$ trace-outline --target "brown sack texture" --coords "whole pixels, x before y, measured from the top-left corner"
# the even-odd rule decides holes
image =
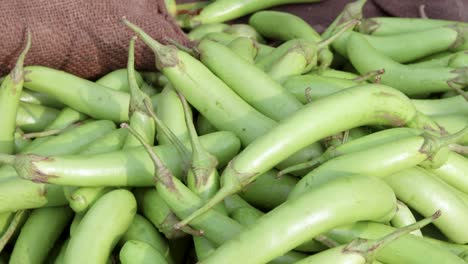
[[[122,16],[126,16],[130,21],[138,25],[156,39],[166,43],[168,39],[173,39],[183,44],[187,41],[184,34],[177,26],[167,12],[163,0],[18,0],[0,0],[0,36],[2,36],[0,43],[0,76],[7,75],[24,45],[26,28],[30,28],[32,35],[32,45],[26,59],[26,65],[42,65],[66,71],[85,78],[93,79],[113,70],[125,67],[128,53],[128,43],[133,34],[121,22]],[[154,55],[140,40],[136,46],[136,61],[138,69],[154,69]]]

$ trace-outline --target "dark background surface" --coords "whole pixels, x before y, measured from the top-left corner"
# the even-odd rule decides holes
[[[468,0],[368,0],[364,9],[364,17],[385,16],[416,17],[420,17],[419,6],[425,5],[425,12],[429,18],[435,18],[462,21],[468,22]],[[347,0],[322,0],[321,2],[308,4],[295,4],[279,6],[271,8],[271,10],[287,11],[302,17],[318,31],[324,30],[334,19],[341,11],[346,4],[353,1]],[[177,3],[181,3],[198,2],[193,0],[176,0]],[[245,22],[246,18],[235,21]]]

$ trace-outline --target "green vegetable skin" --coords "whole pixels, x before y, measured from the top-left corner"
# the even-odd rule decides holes
[[[416,220],[413,214],[406,204],[400,201],[397,201],[397,211],[394,217],[392,218],[391,223],[392,226],[398,228],[406,226],[412,224],[416,222]],[[411,233],[417,236],[422,237],[423,236],[420,230],[416,230],[412,232]]]
[[[221,130],[233,131],[240,139],[244,146],[251,142],[260,135],[265,133],[275,126],[275,122],[257,111],[248,104],[234,92],[222,81],[218,78],[200,62],[188,54],[178,50],[170,46],[165,46],[157,42],[135,25],[124,19],[124,23],[138,34],[153,50],[156,55],[157,65],[170,80],[175,89],[182,93],[187,100],[217,128]],[[304,149],[292,157],[289,157],[288,161],[293,162],[302,161],[321,152],[320,146],[316,144],[302,146]]]
[[[185,123],[189,134],[192,152],[190,165],[186,177],[187,187],[204,201],[208,200],[210,198],[219,190],[219,175],[216,167],[217,163],[217,159],[201,146],[194,124],[189,105],[183,96],[179,94],[179,100],[182,105],[184,112]],[[199,261],[207,257],[216,247],[214,243],[206,238],[201,236],[194,236],[193,239],[195,251]],[[221,213],[226,214],[224,206],[221,204],[215,208]]]
[[[149,218],[156,224],[160,221],[167,222],[165,218],[160,217],[164,210],[169,210],[169,208],[162,210],[161,205],[169,205],[174,212],[179,216],[184,216],[192,210],[200,206],[203,202],[200,197],[195,194],[169,171],[157,153],[153,152],[148,144],[143,144],[146,150],[151,157],[155,168],[156,188],[146,190],[142,198],[143,212]],[[198,219],[201,221],[192,223],[194,227],[204,231],[204,235],[209,239],[220,244],[227,240],[240,230],[241,226],[231,219],[215,210],[206,213],[206,219]],[[174,231],[174,223],[167,227]],[[162,203],[158,205],[154,202],[159,202]],[[144,201],[148,199],[148,204]]]
[[[60,111],[56,109],[36,104],[28,103],[21,102],[19,106],[16,118],[16,125],[20,128],[25,132],[33,132],[42,131],[50,124],[55,120],[60,113]]]
[[[389,57],[393,60],[401,63],[405,63],[413,61],[435,53],[441,52],[450,49],[452,49],[459,39],[463,40],[462,30],[450,27],[441,27],[424,31],[387,36],[372,36],[361,34],[354,32],[350,32],[344,35],[332,44],[333,48],[343,56],[348,57],[346,46],[348,37],[352,34],[358,34],[364,38],[379,52]]]
[[[121,189],[110,192],[100,198],[89,210],[81,221],[76,230],[71,238],[64,257],[64,264],[81,263],[94,263],[98,264],[102,263],[106,263],[113,248],[120,238],[129,227],[136,213],[136,202],[132,193],[126,190]]]
[[[301,18],[291,14],[282,12],[272,11],[260,11],[253,14],[249,20],[249,24],[253,26],[259,33],[268,38],[277,39],[285,41],[300,38],[316,43],[320,42],[322,38],[308,23]],[[318,58],[322,70],[329,67],[333,57],[333,55],[328,47],[318,52]]]
[[[0,130],[0,154],[14,154],[17,147],[17,135],[15,131],[17,126],[17,114],[20,103],[20,98],[23,88],[24,76],[23,65],[25,57],[30,47],[31,41],[30,32],[28,29],[27,34],[27,41],[25,49],[20,54],[15,66],[10,73],[10,74],[3,78],[0,84],[0,119],[3,127]],[[17,228],[11,220],[15,217],[13,212],[2,212],[0,219],[0,233],[2,242],[0,242],[0,253],[2,250],[6,243],[11,237],[7,231],[11,230],[13,231]]]
[[[256,44],[252,39],[244,37],[238,37],[229,43],[228,47],[236,54],[240,57],[248,62],[253,64],[258,52],[258,48]]]
[[[347,49],[351,63],[361,74],[381,68],[385,69],[385,74],[382,75],[381,80],[382,83],[393,87],[403,92],[408,95],[413,95],[424,94],[430,92],[441,92],[454,90],[448,84],[468,72],[468,68],[453,69],[448,67],[442,68],[421,68],[409,67],[398,63],[392,60],[388,57],[380,53],[367,42],[363,37],[356,33],[351,33],[348,40]],[[457,86],[461,86],[466,85],[465,80],[461,79],[461,84],[451,84]]]
[[[223,244],[209,257],[200,263],[265,263],[283,254],[318,235],[337,226],[367,219],[378,220],[394,212],[396,208],[396,199],[389,187],[378,179],[365,176],[353,175],[349,177],[345,176],[316,188],[310,190],[296,199],[288,201],[271,211],[259,220],[257,224],[249,228],[233,239]]]
[[[423,134],[423,130],[402,127],[400,128],[392,128],[376,132],[345,143],[337,146],[328,148],[320,157],[302,164],[295,165],[280,172],[281,177],[285,173],[300,169],[312,168],[329,161],[335,164],[332,160],[334,158],[360,151],[372,152],[366,155],[365,159],[372,159],[377,162],[376,166],[372,166],[364,165],[363,168],[367,168],[367,172],[374,171],[383,172],[390,164],[394,165],[399,162],[385,162],[385,167],[383,164],[386,159],[391,159],[394,155],[396,156],[407,155],[399,161],[403,165],[405,158],[408,161],[411,156],[419,156],[419,149],[420,145],[416,144],[412,151],[412,153],[408,147],[408,141],[406,140],[399,144],[400,140]],[[380,155],[375,155],[375,153],[379,154],[380,148],[383,147],[386,154]],[[349,169],[348,165],[343,163],[342,166],[343,170]],[[386,147],[384,145],[390,143],[396,143],[392,146]],[[347,156],[351,159],[356,159],[352,156]],[[421,159],[425,159],[422,155]],[[355,163],[359,163],[362,161],[358,161]],[[419,161],[410,164],[415,164]],[[380,168],[377,170],[374,168]]]
[[[152,122],[151,117],[144,113],[140,111],[136,111],[132,113],[130,119],[130,123],[132,127],[133,127],[145,135],[145,139],[153,145],[156,132],[156,125]],[[127,137],[123,146],[123,149],[137,147],[140,145],[131,135],[127,135]]]
[[[14,153],[19,153],[25,149],[31,142],[31,139],[26,139],[22,136],[24,136],[24,133],[18,127],[14,135],[15,139],[15,144]]]
[[[106,119],[114,121],[127,121],[129,117],[129,94],[117,91],[104,87],[92,82],[64,72],[40,66],[29,66],[24,69],[29,72],[28,77],[29,80],[24,86],[32,90],[45,93],[53,96],[65,104],[79,111],[97,119]]]
[[[360,84],[353,81],[340,78],[331,77],[327,77],[314,74],[305,74],[303,75],[299,75],[291,76],[284,80],[282,84],[284,88],[294,95],[299,100],[303,103],[307,103],[306,90],[307,88],[309,90],[308,94],[313,101],[320,98],[350,87],[355,86]]]
[[[81,121],[88,118],[88,116],[68,107],[66,107],[58,114],[57,118],[44,129],[45,131],[59,129],[63,129],[71,125],[76,122]]]
[[[347,251],[346,246],[340,246],[318,253],[303,260],[296,264],[326,264],[330,263],[339,264],[365,264],[366,261],[363,255],[359,252]]]
[[[377,254],[377,259],[383,263],[392,264],[408,263],[417,264],[461,264],[465,262],[454,254],[437,244],[431,244],[425,239],[409,234],[382,248]],[[350,225],[338,227],[326,232],[326,236],[340,243],[348,243],[357,238],[372,239],[377,239],[394,231],[396,229],[387,225],[371,222],[358,222]]]
[[[25,209],[52,206],[61,206],[69,204],[64,196],[63,189],[59,186],[44,184],[40,184],[20,179],[17,177],[13,170],[11,177],[4,179],[0,182],[0,187],[1,191],[0,198],[1,203],[0,212],[8,212]]]
[[[450,185],[459,190],[463,192],[468,194],[468,162],[467,158],[459,154],[453,152],[449,152],[447,161],[441,166],[432,170],[431,171],[441,179]]]
[[[250,39],[259,43],[265,43],[265,41],[261,35],[251,26],[247,24],[232,24],[222,32],[235,36],[236,37],[245,37]]]
[[[448,64],[451,58],[457,54],[462,52],[454,53],[447,51],[443,51],[445,52],[440,52],[423,58],[414,62],[407,64],[408,66],[425,68],[432,67],[444,67],[448,66]]]
[[[199,114],[196,121],[196,129],[199,135],[204,135],[218,131],[217,130],[217,129],[213,127],[213,126],[203,115]]]
[[[10,74],[5,77],[0,86],[0,119],[3,127],[0,130],[0,153],[13,153],[14,149],[14,135],[17,124],[16,123],[16,118],[20,100],[21,93],[23,88],[24,76],[23,63],[31,44],[31,39],[30,32],[28,29],[27,34],[27,41],[25,49],[21,53],[17,61],[15,66],[10,73]]]
[[[27,89],[23,89],[20,100],[22,101],[20,102],[36,104],[59,109],[65,107],[65,105],[54,98],[46,94],[32,91]]]
[[[290,76],[307,72],[311,66],[316,64],[316,57],[314,53],[308,50],[304,50],[301,46],[290,50],[283,56],[279,60],[274,62],[271,66],[267,72],[270,77],[275,81],[280,82]]]
[[[83,155],[96,154],[104,153],[109,152],[116,151],[121,149],[124,143],[128,133],[126,129],[117,129],[97,139],[93,143],[89,144],[82,149],[79,154]]]
[[[432,55],[410,64],[407,66],[423,68],[438,67],[453,67],[451,68],[467,67],[468,65],[467,58],[468,60],[468,54],[466,51],[462,51],[454,53],[446,51]]]
[[[15,237],[18,233],[18,228],[22,226],[26,220],[29,215],[29,211],[25,210],[20,210],[16,212],[15,212],[12,219],[7,228],[0,238],[0,251],[3,251],[4,248],[9,241],[11,239]]]
[[[153,146],[153,142],[155,135],[155,125],[158,124],[158,140],[160,144],[173,144],[182,157],[184,166],[183,171],[187,166],[185,148],[181,142],[177,140],[177,136],[171,131],[173,128],[176,133],[181,134],[180,127],[185,128],[184,113],[177,94],[172,90],[171,86],[166,84],[165,93],[159,95],[157,111],[164,114],[161,119],[152,112],[153,107],[150,99],[139,90],[133,75],[134,69],[134,42],[137,37],[133,37],[130,43],[129,48],[128,70],[131,90],[131,102],[130,107],[132,114],[129,129],[131,133],[128,135],[127,139],[131,138],[134,146],[139,146],[144,145]],[[169,208],[164,200],[160,199],[161,204],[158,209],[165,208],[156,217],[157,227],[169,238],[174,238],[184,236],[188,233],[191,235],[192,231],[189,227],[182,230],[175,230],[173,227],[179,220]],[[138,122],[138,127],[133,123],[135,115],[138,114],[143,121]],[[170,123],[170,127],[166,126],[165,122]],[[130,145],[126,144],[124,149]],[[143,204],[145,200],[143,193]],[[126,123],[121,125],[128,126]]]
[[[263,134],[275,126],[275,122],[271,119],[260,113],[247,103],[230,88],[199,61],[187,53],[178,50],[173,47],[168,46],[164,46],[158,43],[143,32],[138,32],[139,37],[147,43],[151,44],[154,49],[158,61],[158,65],[164,74],[171,82],[175,89],[183,94],[185,98],[219,130],[231,131],[236,134],[245,146],[253,141],[259,135]],[[126,25],[130,27],[134,30],[140,30],[136,26],[125,20]]]
[[[225,206],[228,213],[233,219],[237,221],[244,226],[248,227],[254,225],[264,214],[264,213],[252,206],[237,195],[228,196],[224,201]]]
[[[405,18],[391,17],[376,17],[374,18],[364,19],[362,23],[359,28],[360,32],[373,35],[387,35],[398,34],[408,32],[414,32],[448,25],[455,24],[467,25],[467,23],[461,23],[457,21],[430,19]]]
[[[201,12],[196,16],[192,18],[188,22],[186,26],[193,27],[202,24],[214,23],[228,21],[256,11],[278,5],[296,3],[311,3],[321,1],[319,0],[239,0],[218,0],[203,8]]]
[[[61,186],[42,184],[24,180],[17,177],[15,170],[10,166],[4,166],[0,168],[0,174],[2,179],[0,186],[0,212],[11,210],[15,211],[19,209],[36,208],[36,207],[65,205],[67,201],[64,196],[63,190]],[[75,153],[102,135],[114,130],[115,126],[111,121],[104,120],[90,122],[59,135],[51,138],[34,147],[30,147],[23,151],[40,155],[52,155],[63,154],[65,155]]]
[[[176,16],[177,12],[177,5],[175,0],[164,0],[166,8],[170,15],[175,16]]]
[[[435,210],[440,209],[443,215],[433,223],[438,227],[438,229],[452,241],[456,243],[463,244],[468,243],[468,228],[464,225],[468,220],[468,207],[456,194],[452,193],[445,183],[444,183],[434,175],[432,175],[421,168],[414,168],[401,171],[390,176],[385,177],[384,179],[394,191],[397,197],[424,216],[431,215]]]
[[[156,130],[156,126],[152,119],[150,114],[145,104],[145,100],[150,101],[149,97],[140,90],[138,84],[134,67],[135,62],[134,49],[136,37],[133,37],[130,42],[129,47],[127,67],[127,76],[130,93],[130,103],[129,107],[130,121],[130,126],[143,135],[145,141],[152,145],[154,142]],[[132,135],[128,135],[123,146],[123,150],[131,147],[140,146],[139,142]],[[148,108],[152,108],[152,106],[148,106]]]
[[[336,78],[353,80],[361,76],[354,73],[331,69],[327,69],[322,71],[315,71],[310,73],[325,77],[331,77]]]
[[[454,55],[449,61],[448,64],[449,67],[457,68],[462,67],[468,67],[468,51],[464,51]]]
[[[160,264],[168,264],[168,262],[161,253],[156,250],[147,243],[135,240],[127,241],[121,249],[119,254],[119,258],[122,264],[151,264],[155,263]]]
[[[63,260],[70,238],[67,238],[62,244],[60,248],[59,252],[54,261],[54,264],[63,264]]]
[[[149,221],[141,215],[137,214],[134,218],[128,229],[124,234],[121,239],[122,244],[132,240],[135,240],[143,242],[147,244],[156,250],[166,259],[170,259],[169,248],[165,239],[156,229],[154,225]]]
[[[229,28],[229,25],[221,23],[212,23],[210,24],[200,25],[189,32],[187,35],[190,40],[198,40],[198,41],[204,38],[207,34],[214,33],[218,33],[222,32],[226,29]]]
[[[157,193],[154,189],[150,190],[157,194],[161,196],[164,200],[179,217],[185,217],[191,212],[203,204],[203,200],[194,193],[178,179],[173,176],[164,164],[162,160],[154,152],[149,145],[145,143],[140,137],[140,140],[148,153],[151,157],[156,169],[155,177],[156,179],[156,187]],[[221,213],[216,210],[211,210],[202,217],[192,222],[193,226],[203,231],[205,238],[219,245],[230,239],[235,235],[241,231],[241,226],[223,213]],[[305,257],[299,253],[289,253],[275,260],[274,263],[289,263]],[[204,242],[203,246],[206,250],[211,251],[213,246],[206,248],[208,244]],[[172,228],[182,229],[187,227],[176,227],[176,225],[171,225]],[[193,161],[195,166],[201,166],[197,162]],[[204,256],[209,252],[203,252]],[[130,128],[132,134],[136,135]],[[220,207],[215,208],[220,210]]]
[[[260,218],[264,215],[264,213],[244,201],[238,195],[233,195],[226,198],[225,201],[226,206],[229,213],[230,217],[247,227],[250,226],[255,225]],[[314,240],[311,240],[294,249],[297,251],[306,252],[318,252],[324,250],[326,247],[319,243]],[[297,252],[292,251],[275,260],[282,260],[286,261],[287,256],[295,256],[292,254],[301,254]]]
[[[96,155],[80,156],[82,155],[68,156],[57,156],[32,160],[30,164],[35,168],[36,174],[32,171],[21,173],[22,177],[36,181],[40,181],[62,185],[83,186],[152,186],[154,182],[153,178],[154,172],[154,168],[144,149],[139,147],[126,150]],[[232,133],[223,131],[199,137],[203,146],[218,158],[219,162],[219,166],[224,166],[239,150],[240,146],[240,142]],[[159,156],[175,175],[181,175],[183,167],[180,156],[176,150],[172,145],[154,147]],[[27,161],[31,158],[27,156],[23,156]]]
[[[337,171],[352,173],[360,173],[373,176],[382,177],[395,173],[401,170],[413,167],[421,163],[431,157],[436,157],[434,152],[425,152],[424,149],[431,149],[431,147],[425,145],[426,139],[422,136],[412,136],[370,148],[339,156],[330,160],[306,175],[298,182],[290,194],[289,199],[296,197],[302,193],[307,191],[312,186],[318,186],[331,179],[338,176]],[[444,152],[440,154],[446,159],[446,156]]]
[[[106,120],[99,120],[97,121],[92,121],[69,130],[57,136],[48,138],[39,144],[31,144],[25,148],[23,153],[32,153],[40,155],[45,155],[42,153],[47,152],[47,155],[66,155],[70,153],[78,153],[83,148],[97,139],[107,134],[115,129],[115,125],[113,122]]]
[[[56,241],[71,219],[73,214],[69,207],[51,207],[36,209],[32,212],[22,228],[19,236],[15,243],[12,254],[10,258],[10,263],[22,263],[27,264],[42,263],[45,259]]]
[[[387,246],[396,240],[409,233],[412,231],[417,230],[431,223],[440,217],[441,212],[437,210],[434,214],[413,224],[403,227],[377,240],[356,239],[346,245],[336,247],[320,252],[297,263],[300,264],[325,264],[329,263],[342,264],[367,264],[373,262],[378,252],[383,248]]]
[[[170,130],[174,135],[182,141],[188,141],[189,138],[187,129],[185,125],[183,109],[179,99],[176,92],[171,85],[167,85],[162,91],[159,96],[156,114],[161,120]],[[170,140],[162,133],[161,129],[158,129],[157,139],[160,145],[165,144],[171,144]]]
[[[255,224],[246,229],[226,220],[232,220],[215,209],[194,219],[190,224],[195,228],[208,230],[203,240],[211,241],[206,248],[202,244],[199,262],[204,263],[295,263],[305,257],[302,253],[291,252],[319,235],[329,231],[329,238],[343,243],[348,242],[332,236],[348,227],[343,224],[358,226],[366,220],[385,222],[390,220],[395,210],[397,190],[392,191],[383,180],[373,176],[390,178],[423,168],[410,168],[420,163],[425,166],[437,164],[430,172],[434,179],[432,196],[425,203],[419,201],[425,194],[420,194],[413,200],[405,199],[412,208],[427,214],[438,205],[446,205],[450,210],[449,215],[437,222],[440,229],[453,241],[466,244],[468,236],[462,227],[467,220],[468,195],[461,197],[468,185],[464,177],[468,163],[464,156],[444,150],[433,163],[425,161],[438,151],[424,153],[417,151],[423,148],[426,138],[410,133],[392,142],[394,148],[376,146],[374,151],[363,151],[368,154],[374,153],[375,159],[367,159],[369,165],[354,159],[367,158],[358,154],[335,159],[323,165],[317,174],[311,173],[297,184],[297,180],[287,175],[276,183],[274,179],[277,171],[270,169],[276,166],[282,168],[286,163],[279,164],[288,157],[323,138],[351,128],[363,125],[392,126],[410,126],[418,129],[425,128],[434,134],[443,133],[445,129],[436,125],[436,118],[442,120],[441,114],[458,114],[457,118],[451,118],[449,133],[457,132],[462,126],[466,103],[460,95],[445,101],[438,99],[436,103],[420,100],[409,100],[403,94],[383,85],[358,85],[355,81],[327,78],[323,82],[327,89],[312,93],[312,99],[320,99],[306,107],[303,87],[299,88],[292,80],[303,78],[308,75],[290,77],[282,84],[286,88],[288,83],[296,91],[292,97],[285,89],[279,90],[280,100],[286,98],[300,103],[294,111],[279,111],[275,104],[264,104],[268,109],[268,114],[243,97],[269,95],[263,92],[240,95],[239,91],[232,92],[228,78],[241,88],[259,79],[257,74],[245,79],[245,72],[240,71],[244,79],[224,73],[226,77],[222,77],[216,68],[225,67],[224,56],[233,50],[206,39],[199,44],[219,48],[210,58],[215,68],[208,70],[195,59],[182,52],[168,49],[156,55],[159,64],[177,91],[181,91],[206,120],[219,130],[229,130],[239,136],[245,150],[235,157],[240,147],[239,140],[230,132],[220,132],[201,138],[202,143],[212,153],[221,157],[221,168],[231,160],[222,176],[222,189],[209,204],[220,199],[245,187],[247,191],[238,195],[249,197],[260,208],[273,210]],[[122,210],[111,219],[111,214],[94,209],[108,195],[115,192],[114,187],[128,186],[140,187],[154,185],[153,168],[141,148],[129,148],[124,151],[87,156],[62,156],[58,155],[44,159],[21,155],[18,160],[38,169],[31,175],[26,167],[21,169],[20,176],[32,180],[63,185],[86,186],[78,189],[94,200],[89,204],[76,203],[76,210],[83,212],[84,222],[76,221],[72,238],[75,238],[74,250],[62,250],[62,263],[103,263],[110,261],[108,255],[130,223],[117,200],[109,198],[104,210]],[[397,241],[388,249],[377,252],[378,260],[388,264],[414,263],[419,264],[463,264],[461,259],[437,247],[432,247],[422,239],[417,240],[404,236],[401,244]],[[72,114],[88,111],[78,118],[90,117],[121,122],[128,121],[132,111],[127,109],[131,98],[118,92],[112,97],[106,97],[107,104],[93,99],[90,106],[85,104],[90,100],[67,101],[69,97],[78,96],[58,91],[60,101],[80,111]],[[161,251],[155,250],[148,242],[129,235],[120,251],[121,263],[171,263]],[[173,146],[158,146],[153,148],[176,176],[181,178],[184,171],[183,159]],[[191,213],[203,204],[204,199],[195,199],[181,206],[176,194],[170,194],[173,204],[178,209],[166,208],[177,214],[175,220],[194,217]],[[22,187],[12,190],[7,183],[16,173],[0,168],[0,188],[11,189],[2,194],[6,196],[29,186],[32,182],[21,180],[21,186],[13,181],[11,186]],[[118,74],[113,72],[108,77],[111,84],[116,81],[113,89],[129,89],[124,87],[129,80],[120,79],[127,70],[122,70]],[[238,221],[254,222],[260,215],[244,215],[245,210],[239,209],[229,213]],[[207,7],[205,11],[216,5],[219,11],[231,12],[228,7],[235,0],[218,0]],[[351,259],[357,255],[340,255],[342,247],[330,250],[344,258],[343,263],[363,263],[362,257]],[[60,186],[33,183],[38,191],[54,196],[54,190],[47,191],[50,186],[58,187],[57,191],[63,190]],[[80,230],[90,212],[102,221],[88,221],[89,233],[81,235]],[[112,139],[122,146],[127,135],[125,129],[112,133]],[[255,58],[247,55],[249,62],[229,70],[241,69],[248,72]],[[293,0],[257,0],[260,5],[284,2],[298,2]],[[412,187],[422,192],[421,186],[415,182],[401,188],[410,193]],[[90,235],[107,231],[102,241],[93,241]],[[360,151],[370,144],[350,146],[349,152]],[[111,231],[108,223],[115,219],[120,230]],[[174,128],[184,130],[179,120],[171,120],[170,112],[165,120],[176,121]],[[450,72],[445,75],[453,77],[468,73],[464,72]],[[329,174],[325,171],[339,169],[344,175]],[[159,93],[155,111],[164,104]],[[402,90],[409,95],[422,95],[423,87],[414,93]],[[450,32],[445,28],[432,28],[431,32]],[[186,185],[194,192],[196,179]],[[83,86],[92,87],[86,80],[78,80]],[[115,105],[115,109],[104,109],[102,105]],[[57,192],[57,201],[63,200],[63,193]],[[463,58],[458,58],[453,65],[463,64]],[[107,95],[114,93],[94,86]],[[226,31],[225,24],[214,30]],[[55,205],[53,200],[47,200],[46,206]],[[256,0],[241,0],[241,4],[250,3]],[[406,68],[421,74],[423,70]],[[441,76],[439,67],[432,70]],[[401,176],[393,180],[410,180]],[[247,39],[241,44],[255,43]],[[283,77],[286,72],[282,71],[277,76]],[[27,197],[37,203],[35,196]],[[131,207],[128,200],[123,206]],[[318,176],[312,182],[311,175]],[[311,78],[313,85],[320,86]],[[98,227],[98,222],[107,224]],[[207,194],[206,199],[211,198],[212,194]],[[39,84],[39,90],[46,89]],[[439,157],[444,161],[441,167]],[[91,203],[91,209],[84,215]],[[406,245],[409,249],[405,249],[400,245]],[[287,201],[286,196],[293,192]],[[403,52],[397,55],[406,56]],[[172,224],[167,228],[174,229]],[[98,189],[105,192],[97,193]]]
[[[418,110],[424,114],[432,116],[437,115],[458,114],[468,116],[468,105],[466,101],[462,96],[453,96],[453,97],[438,99],[414,99],[413,103]]]
[[[81,155],[97,154],[110,152],[120,150],[124,144],[127,137],[127,129],[117,129],[107,134],[102,136],[91,143],[85,146],[79,153]],[[69,202],[69,206],[77,213],[83,212],[89,208],[93,203],[103,195],[108,192],[115,188],[109,187],[82,187],[75,190],[69,195],[71,196],[66,198]],[[69,187],[65,187],[65,191],[69,190]]]
[[[200,60],[212,71],[247,102],[253,106],[263,114],[277,121],[284,119],[302,107],[302,104],[293,96],[261,70],[255,66],[239,57],[228,48],[218,43],[208,40],[202,40],[198,46],[200,54]],[[230,62],[230,67],[225,67],[226,62]],[[239,70],[233,71],[234,68]]]
[[[113,188],[109,187],[83,187],[79,188],[72,193],[69,199],[69,205],[73,210],[74,212],[79,213],[84,212],[100,197],[105,194],[113,190]]]
[[[298,178],[290,175],[282,175],[279,179],[277,176],[278,171],[274,170],[270,170],[257,178],[257,180],[253,182],[242,190],[242,192],[238,194],[248,202],[254,205],[259,208],[269,210],[274,208],[284,202],[291,191],[298,182]]]
[[[380,85],[363,85],[350,88],[333,94],[304,107],[280,123],[266,134],[260,137],[249,145],[231,161],[221,176],[222,187],[215,197],[202,209],[197,212],[197,215],[227,196],[239,191],[263,173],[270,169],[283,160],[303,147],[318,140],[342,131],[355,127],[372,124],[382,124],[394,126],[401,126],[405,124],[411,127],[432,127],[436,132],[438,128],[431,122],[426,122],[414,108],[407,97],[393,88]]]
[[[130,91],[129,83],[128,78],[128,73],[127,69],[119,69],[114,71],[113,71],[105,75],[96,81],[96,83],[102,86],[115,90],[129,93]],[[142,75],[135,71],[135,75],[136,81],[139,87],[143,84],[143,80]]]
[[[412,103],[419,112],[429,116],[447,131],[451,133],[461,130],[465,126],[468,113],[468,106],[465,99],[461,96],[453,96],[453,97],[438,99],[411,99]],[[310,74],[298,75],[289,77],[283,84],[286,89],[293,94],[303,103],[308,103],[307,95],[310,99],[315,100],[347,88],[358,85],[359,84],[353,81],[330,77],[326,77]]]
[[[157,227],[160,232],[164,234],[167,238],[171,240],[186,236],[186,234],[181,230],[177,230],[172,227],[179,220],[172,210],[171,210],[166,202],[162,199],[161,195],[157,192],[155,188],[139,188],[134,191],[138,204],[140,212]]]
[[[321,35],[322,38],[328,38],[341,26],[345,23],[353,19],[357,19],[361,21],[363,18],[363,6],[366,4],[367,0],[358,0],[351,2],[347,3],[333,21],[326,29]]]
[[[321,36],[305,21],[299,17],[293,15],[289,13],[274,11],[259,11],[252,15],[249,20],[249,24],[255,28],[260,34],[266,37],[285,41],[297,38],[302,38],[317,42],[317,41],[321,40]]]
[[[13,217],[13,214],[10,212],[6,212],[4,213],[0,213],[0,235],[2,235],[6,230]]]
[[[271,70],[275,67],[275,63],[281,62],[285,57],[287,58],[288,54],[295,51],[302,51],[304,58],[303,58],[295,63],[299,65],[294,65],[294,61],[291,61],[291,65],[295,68],[305,63],[308,67],[303,70],[305,71],[309,70],[316,65],[317,61],[316,52],[317,54],[317,43],[311,40],[299,38],[301,39],[293,39],[285,42],[276,48],[271,52],[267,55],[257,61],[256,63],[256,67],[267,72]]]

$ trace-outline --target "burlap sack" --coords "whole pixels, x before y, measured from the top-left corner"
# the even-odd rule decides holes
[[[0,0],[0,76],[9,72],[20,51],[25,46],[25,31],[27,27],[31,29],[32,35],[32,45],[26,60],[26,65],[42,65],[64,70],[82,77],[92,79],[118,68],[125,67],[128,53],[128,44],[132,34],[121,22],[122,16],[126,16],[129,20],[141,27],[155,38],[163,42],[172,39],[184,44],[187,40],[182,32],[167,13],[163,0],[27,0]],[[138,69],[154,69],[154,57],[151,51],[140,41],[136,46],[136,61]]]

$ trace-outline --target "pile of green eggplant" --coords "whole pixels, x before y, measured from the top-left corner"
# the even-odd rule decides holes
[[[35,37],[30,33],[13,70],[1,79],[0,96],[0,263],[23,264],[51,263],[60,264],[84,263],[241,264],[462,264],[468,261],[468,23],[418,18],[362,17],[363,0],[349,3],[321,35],[302,19],[289,13],[261,10],[278,4],[314,1],[256,0],[218,0],[213,2],[174,6],[168,10],[187,9],[177,19],[194,45],[186,47],[176,43],[167,46],[155,40],[135,23],[123,18],[121,24],[136,35],[128,41],[128,67],[111,72],[97,80],[87,80],[59,70],[23,63]],[[135,70],[135,42],[142,42],[154,52],[156,72]],[[252,13],[247,24],[230,24],[226,21]]]

